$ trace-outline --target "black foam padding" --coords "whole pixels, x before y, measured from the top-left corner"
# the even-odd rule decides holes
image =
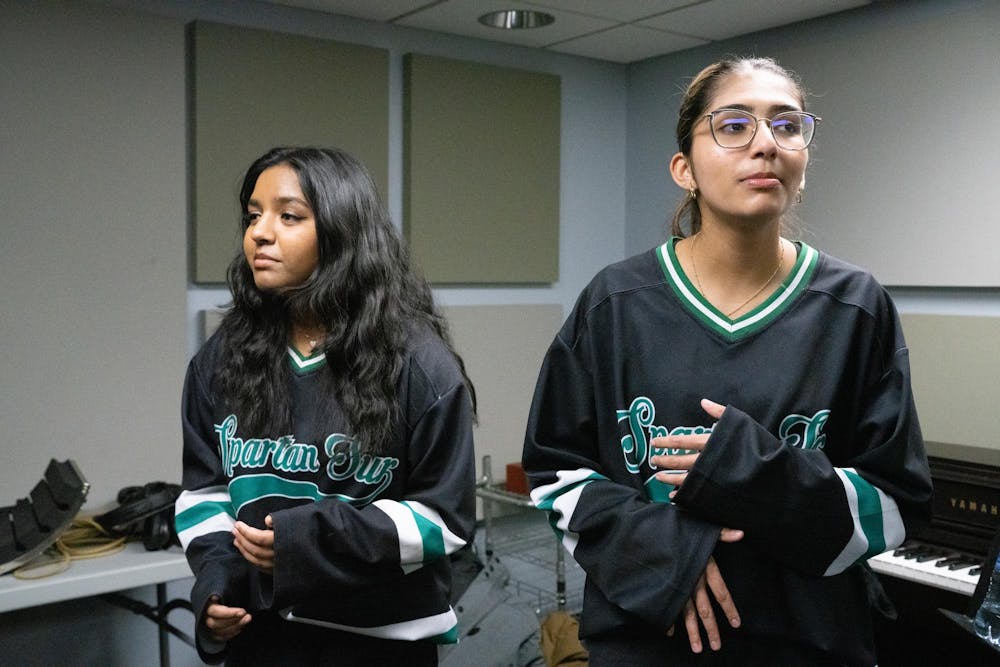
[[[32,489],[30,497],[40,529],[47,532],[64,523],[64,513],[59,509],[54,500],[48,483],[43,479]]]
[[[64,510],[73,506],[78,500],[84,487],[83,482],[69,463],[65,461],[61,463],[53,459],[49,464],[45,473],[45,478],[48,482],[54,499],[59,508]]]
[[[12,507],[0,507],[0,562],[6,562],[11,560],[18,555],[15,545],[13,530],[10,518],[10,514],[14,508]]]
[[[53,459],[49,462],[43,477],[32,490],[29,498],[19,498],[14,506],[0,508],[0,575],[18,568],[36,557],[53,544],[70,525],[84,502],[89,488],[89,483],[85,480],[72,460],[60,462]]]
[[[19,551],[28,551],[41,543],[46,538],[39,529],[30,501],[26,499],[19,499],[12,513],[15,543]]]

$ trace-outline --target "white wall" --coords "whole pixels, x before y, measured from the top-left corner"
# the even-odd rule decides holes
[[[665,167],[676,146],[674,124],[683,87],[703,66],[730,54],[772,56],[798,73],[811,94],[810,109],[823,117],[813,149],[800,216],[806,241],[872,271],[885,285],[986,289],[1000,287],[1000,265],[993,250],[1000,242],[1000,200],[993,182],[1000,169],[1000,128],[990,118],[1000,87],[999,3],[986,0],[916,0],[905,3],[878,3],[788,27],[734,39],[639,63],[630,70],[628,136],[629,156],[627,249],[631,254],[663,240],[666,222],[682,192],[671,181]]]
[[[4,309],[0,341],[0,419],[4,439],[0,483],[6,504],[26,495],[42,475],[50,458],[74,458],[92,485],[87,507],[96,509],[110,504],[121,486],[158,479],[179,480],[179,390],[185,359],[185,155],[183,25],[177,21],[62,2],[0,4],[0,211],[0,301]]]
[[[74,458],[92,485],[85,512],[108,508],[120,487],[157,479],[180,479],[179,391],[186,358],[186,222],[183,24],[178,21],[68,2],[2,2],[0,6],[0,297],[4,309],[0,333],[0,427],[3,433],[0,504],[9,505],[26,496],[41,477],[50,458]],[[0,663],[28,665],[111,665],[156,664],[156,628],[146,620],[93,599],[0,615]],[[198,664],[189,648],[174,642],[175,665]],[[190,625],[191,615],[178,611],[170,620]],[[188,595],[189,583],[172,586],[173,595]],[[151,601],[152,590],[136,591]]]

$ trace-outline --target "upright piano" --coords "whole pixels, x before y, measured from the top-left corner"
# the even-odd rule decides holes
[[[997,548],[997,537],[1000,532],[1000,452],[928,442],[928,451],[950,456],[928,456],[934,487],[933,517],[927,526],[910,535],[901,547],[870,559],[869,563],[892,602],[898,616],[896,620],[876,618],[876,638],[880,667],[932,665],[977,667],[1000,664],[1000,654],[982,644],[942,614],[939,608],[966,615],[973,614],[977,599],[981,600],[989,575],[988,555]]]

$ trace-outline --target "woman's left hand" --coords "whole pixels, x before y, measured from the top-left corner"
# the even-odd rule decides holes
[[[275,554],[274,549],[274,541],[273,520],[269,514],[265,519],[266,529],[262,530],[254,528],[241,521],[235,522],[233,530],[234,544],[246,560],[263,572],[273,574]]]
[[[691,648],[694,653],[701,653],[703,649],[699,624],[705,629],[711,650],[716,651],[721,648],[721,637],[709,593],[715,598],[731,628],[738,628],[741,623],[739,613],[714,558],[710,556],[705,569],[696,584],[695,590],[686,604],[683,613],[683,624],[687,632]],[[743,537],[743,532],[723,528],[720,539],[726,542],[735,542]],[[667,632],[667,636],[673,636],[675,626],[671,626]]]
[[[651,457],[651,461],[656,467],[665,470],[655,474],[656,479],[664,483],[670,484],[676,487],[680,487],[686,479],[687,473],[695,464],[699,455],[704,449],[712,433],[685,435],[674,435],[652,438],[651,446],[662,449],[689,450],[695,452],[687,454],[666,454]],[[716,420],[720,419],[725,410],[724,406],[707,399],[702,399],[701,406],[707,414]]]

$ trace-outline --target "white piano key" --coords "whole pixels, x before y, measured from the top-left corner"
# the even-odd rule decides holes
[[[902,556],[893,556],[892,550],[870,558],[868,562],[874,572],[920,583],[971,597],[974,592],[979,579],[979,574],[971,574],[972,566],[950,571],[947,567],[936,567],[935,562],[945,557],[918,563],[915,559],[907,559]]]

